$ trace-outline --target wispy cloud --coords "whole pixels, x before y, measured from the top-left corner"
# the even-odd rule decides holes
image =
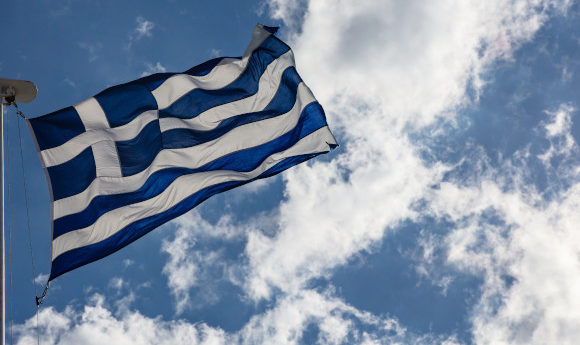
[[[198,266],[199,262],[194,261],[200,256],[194,256],[192,250],[195,244],[195,240],[188,234],[187,230],[181,228],[175,235],[174,239],[170,241],[164,240],[162,247],[162,251],[169,254],[169,259],[163,269],[163,273],[168,277],[168,286],[175,300],[176,310],[177,315],[181,314],[189,304],[190,298],[190,289],[197,285],[199,270]]]
[[[89,63],[91,63],[95,61],[99,58],[99,53],[102,49],[104,45],[100,42],[88,43],[90,42],[79,42],[78,45],[81,49],[86,50],[89,56],[88,59]]]
[[[42,286],[47,283],[49,276],[49,274],[42,274],[42,273],[40,274],[34,278],[34,283]]]
[[[76,83],[67,77],[62,81],[71,87],[74,88],[76,88]]]
[[[144,37],[151,37],[152,35],[152,31],[155,26],[156,25],[152,22],[147,20],[140,16],[136,18],[137,25],[134,31],[135,33],[135,39],[138,40]]]
[[[213,58],[218,57],[222,55],[222,51],[219,49],[212,48],[210,51],[210,57]]]
[[[118,291],[124,288],[127,284],[122,277],[115,277],[110,280],[108,285],[109,287]]]
[[[72,13],[71,7],[72,3],[72,0],[66,0],[64,1],[54,1],[52,4],[51,10],[50,10],[49,14],[54,17],[58,17],[66,15]]]
[[[580,269],[578,265],[578,256],[580,245],[577,234],[577,225],[580,219],[577,207],[580,203],[580,172],[577,168],[579,161],[566,159],[570,149],[578,152],[578,143],[566,144],[566,150],[555,150],[551,147],[546,151],[559,156],[556,164],[543,164],[550,185],[558,186],[562,177],[566,176],[566,187],[553,190],[549,197],[527,183],[530,169],[539,169],[533,162],[539,158],[518,151],[500,167],[490,171],[473,184],[461,186],[453,181],[444,183],[434,194],[431,205],[436,214],[443,216],[454,224],[454,229],[446,238],[447,261],[458,269],[478,275],[484,280],[483,291],[472,315],[474,342],[478,344],[496,344],[500,343],[521,344],[574,344],[579,334],[576,326],[580,321],[580,317],[575,311],[580,308]],[[547,137],[559,136],[565,138],[568,129],[560,124],[558,117],[567,118],[566,112],[557,111],[548,115],[553,117],[546,127],[550,128],[546,133]]]
[[[218,300],[217,283],[224,278],[223,252],[196,248],[195,244],[198,238],[214,237],[223,239],[234,238],[239,231],[232,225],[228,216],[224,216],[217,224],[213,225],[204,220],[197,212],[193,212],[173,222],[178,227],[172,240],[164,239],[162,246],[162,251],[170,256],[163,269],[163,273],[167,276],[170,291],[174,298],[177,316],[191,307],[191,291],[194,287],[199,289],[198,293],[203,295],[203,302],[210,305]]]
[[[159,62],[155,63],[154,65],[148,62],[146,64],[145,62],[146,70],[141,73],[141,77],[147,76],[156,73],[161,73],[166,72],[166,68]]]
[[[571,132],[572,126],[572,114],[577,110],[570,104],[563,104],[555,111],[546,111],[546,114],[550,117],[542,128],[546,134],[546,138],[550,144],[549,149],[537,156],[539,157],[547,168],[551,167],[551,159],[555,157],[561,158],[566,157],[575,152],[578,152],[574,138]]]
[[[135,261],[131,259],[125,259],[124,258],[123,263],[124,268],[127,268],[131,266],[135,263]]]
[[[136,26],[133,30],[128,37],[128,42],[126,48],[131,50],[133,43],[140,40],[145,37],[151,37],[153,36],[152,32],[155,26],[154,22],[147,20],[141,16],[136,17]]]

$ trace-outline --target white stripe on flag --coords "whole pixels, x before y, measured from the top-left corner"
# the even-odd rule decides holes
[[[227,59],[227,61],[221,61],[209,74],[202,76],[193,76],[185,74],[178,74],[169,78],[156,89],[152,93],[157,102],[159,110],[165,109],[186,94],[197,88],[201,88],[207,90],[213,90],[223,88],[238,78],[246,68],[252,52],[261,45],[261,43],[272,34],[260,26],[256,26],[253,32],[252,39],[245,54],[241,60],[235,60]]]
[[[270,64],[260,78],[258,85],[258,91],[253,95],[233,102],[227,103],[208,109],[192,119],[168,118],[160,118],[160,127],[162,132],[167,131],[172,129],[183,128],[205,131],[211,130],[217,128],[222,121],[237,115],[259,111],[264,109],[271,101],[277,92],[280,85],[282,75],[288,67],[294,66],[294,56],[290,50],[284,54]]]
[[[315,153],[326,152],[330,150],[329,144],[336,144],[335,140],[329,129],[325,126],[305,137],[289,149],[272,155],[265,159],[260,166],[249,172],[227,171],[218,171],[202,172],[179,177],[159,195],[151,199],[112,210],[100,217],[95,223],[88,227],[66,233],[53,240],[52,245],[52,260],[68,251],[100,242],[114,235],[125,227],[139,220],[159,214],[168,210],[188,197],[207,187],[221,183],[232,181],[245,181],[253,179],[283,160],[290,157]]]
[[[84,126],[86,131],[98,129],[106,129],[110,127],[107,117],[102,108],[98,102],[94,97],[92,97],[74,106]]]
[[[117,177],[121,177],[122,175],[118,154],[115,142],[110,140],[102,140],[92,145],[93,156],[94,158],[96,170],[96,176],[99,177],[103,176]]]
[[[292,109],[285,114],[237,127],[222,136],[211,141],[187,148],[162,150],[147,169],[137,174],[118,178],[102,177],[95,178],[89,186],[83,192],[69,197],[54,201],[53,218],[55,220],[64,216],[80,212],[87,207],[92,199],[99,195],[109,195],[126,193],[138,190],[154,172],[171,167],[196,168],[233,152],[257,146],[268,142],[286,133],[295,127],[304,108],[316,100],[311,92],[304,83],[300,83],[298,87],[296,101]]]

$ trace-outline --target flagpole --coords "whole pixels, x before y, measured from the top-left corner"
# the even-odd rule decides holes
[[[1,230],[0,249],[0,274],[1,278],[0,291],[0,345],[5,345],[6,334],[5,325],[6,320],[5,315],[6,304],[5,293],[5,247],[4,200],[4,104],[10,105],[16,102],[20,102],[27,103],[31,101],[36,97],[37,89],[33,82],[0,78],[0,196],[0,226]]]
[[[5,96],[3,93],[0,98],[0,151],[0,195],[1,193],[0,202],[0,223],[1,229],[0,252],[0,258],[1,262],[0,266],[1,274],[1,309],[1,321],[0,319],[1,334],[0,345],[5,345],[5,255],[4,246],[5,242],[4,219],[4,113],[4,102]]]

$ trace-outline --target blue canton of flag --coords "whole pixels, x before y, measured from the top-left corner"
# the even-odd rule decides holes
[[[52,262],[50,280],[78,267],[107,256],[132,242],[162,224],[188,211],[211,196],[260,178],[268,177],[334,148],[337,144],[327,125],[323,109],[297,74],[292,52],[288,46],[273,35],[277,29],[259,25],[254,29],[251,42],[242,58],[221,58],[210,60],[183,73],[160,73],[110,88],[78,104],[29,121],[41,160],[48,177],[52,204]]]

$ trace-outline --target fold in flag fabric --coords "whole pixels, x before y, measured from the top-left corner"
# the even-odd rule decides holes
[[[292,50],[274,35],[277,29],[259,25],[254,29],[250,43],[242,58],[219,58],[208,61],[183,73],[159,73],[108,89],[76,105],[30,120],[29,124],[49,183],[52,207],[52,260],[50,280],[78,267],[102,258],[120,249],[164,223],[188,211],[211,196],[257,179],[268,177],[334,148],[337,144],[327,125],[323,109],[296,72]]]

